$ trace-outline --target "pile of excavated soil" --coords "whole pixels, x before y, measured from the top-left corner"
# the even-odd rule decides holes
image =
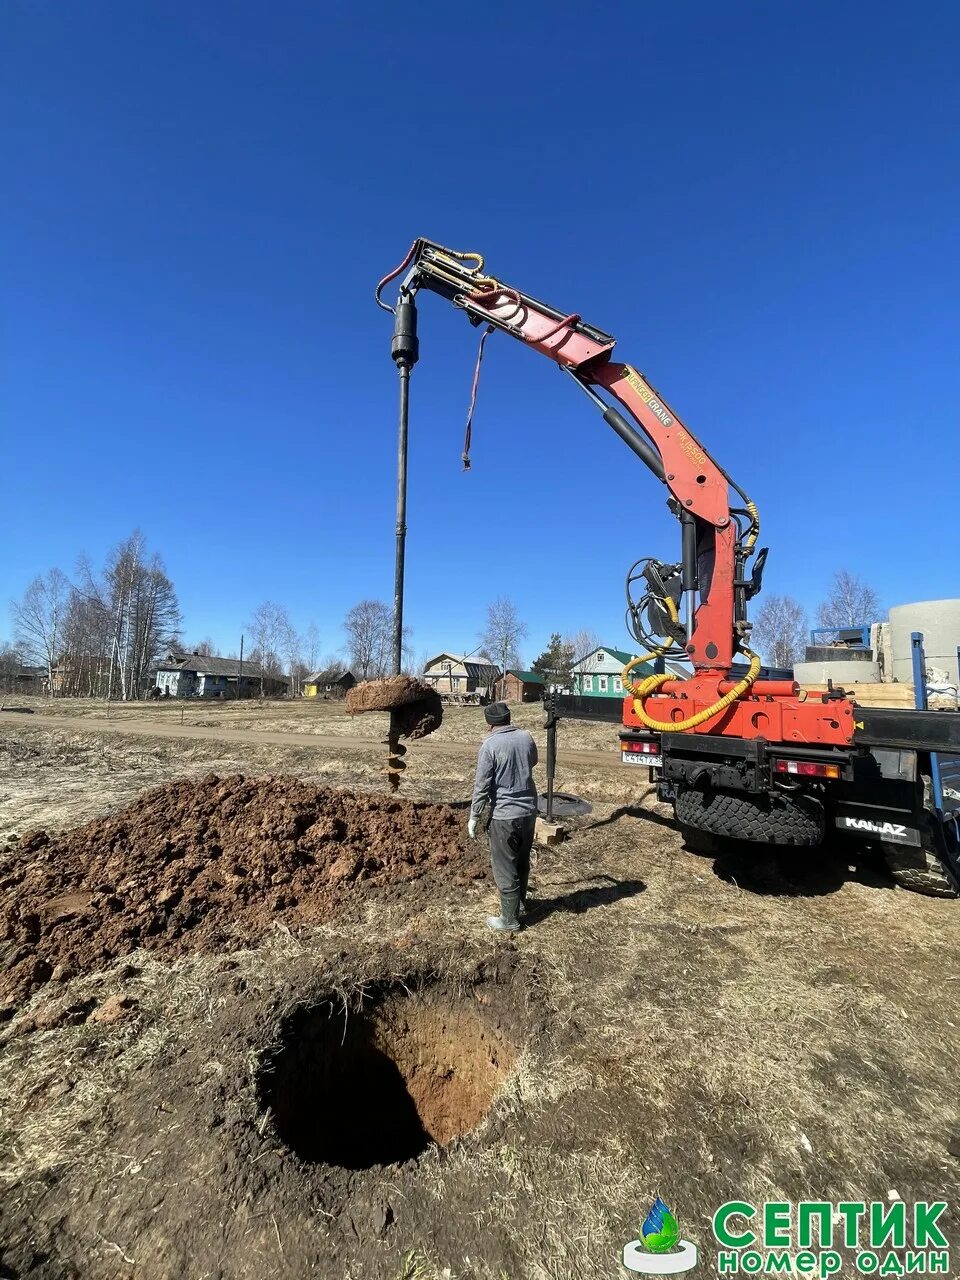
[[[284,776],[253,779],[210,775],[200,780],[182,780],[149,792],[121,812],[60,834],[35,831],[0,852],[0,1007],[17,1004],[48,979],[93,970],[141,946],[177,955],[189,950],[214,951],[249,945],[276,921],[291,926],[321,921],[352,895],[438,872],[463,880],[484,874],[479,848],[462,841],[462,818],[453,807],[321,789]]]

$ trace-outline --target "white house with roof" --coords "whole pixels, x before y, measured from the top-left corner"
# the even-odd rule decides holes
[[[573,664],[571,668],[571,689],[573,694],[580,695],[620,698],[624,695],[622,673],[624,667],[635,655],[616,648],[601,646]],[[634,678],[638,679],[643,675],[652,674],[653,668],[649,663],[644,663],[633,669]]]
[[[190,697],[209,698],[249,698],[259,696],[261,689],[267,697],[285,696],[290,686],[287,676],[264,673],[259,663],[194,654],[172,653],[156,668],[155,687],[164,696],[180,698]]]

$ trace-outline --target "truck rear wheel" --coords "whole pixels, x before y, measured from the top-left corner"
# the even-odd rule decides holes
[[[675,817],[682,827],[695,828],[717,836],[759,843],[815,847],[822,842],[825,826],[822,805],[807,796],[778,793],[760,795],[714,790],[683,790],[677,796],[675,802]]]
[[[928,848],[887,843],[882,843],[881,847],[888,868],[895,881],[902,887],[924,895],[946,898],[955,898],[959,896],[957,888],[945,871],[939,857]]]
[[[921,842],[920,846],[908,846],[882,842],[881,847],[888,869],[896,882],[903,887],[926,896],[953,898],[960,896],[956,885],[944,868],[942,860],[937,850],[933,785],[930,775],[921,775],[923,786],[923,811],[918,824]]]

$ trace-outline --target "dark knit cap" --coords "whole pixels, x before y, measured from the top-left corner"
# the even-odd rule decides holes
[[[508,706],[503,702],[495,702],[488,705],[484,708],[484,716],[487,723],[492,726],[500,726],[509,724],[511,720],[511,714]]]

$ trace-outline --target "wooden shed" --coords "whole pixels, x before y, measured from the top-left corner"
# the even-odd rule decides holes
[[[306,678],[303,685],[303,696],[309,698],[334,699],[342,699],[357,682],[351,671],[336,667],[313,673]]]
[[[542,701],[546,687],[543,677],[534,671],[507,670],[502,683],[502,699],[509,703],[525,703]]]

